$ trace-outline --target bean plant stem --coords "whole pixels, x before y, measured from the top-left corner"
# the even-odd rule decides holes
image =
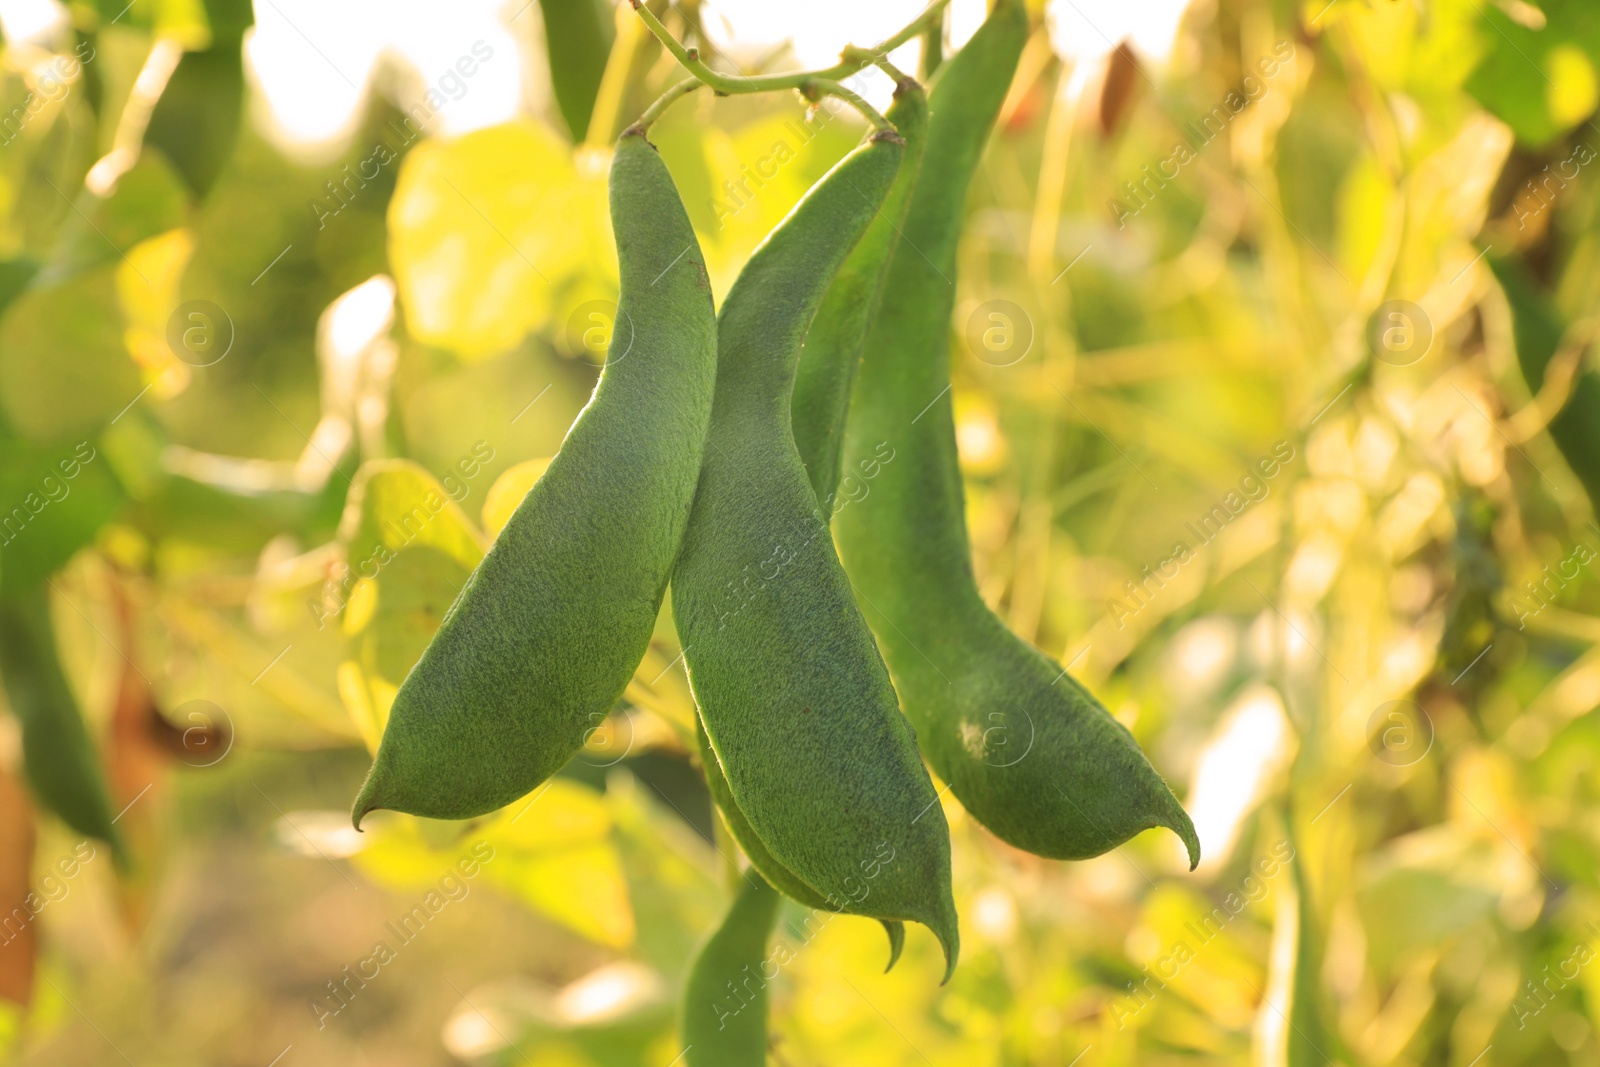
[[[875,65],[893,80],[899,86],[909,81],[916,81],[907,73],[894,66],[887,58],[881,58],[875,61]]]
[[[704,83],[692,77],[683,80],[670,88],[646,109],[633,126],[641,132],[647,132],[650,127],[670,105],[680,98],[698,89]]]
[[[817,70],[753,76],[725,74],[714,70],[700,58],[698,49],[684,46],[641,0],[629,0],[642,20],[692,75],[720,95],[730,95],[795,89],[814,102],[819,96],[836,96],[855,107],[878,130],[892,130],[892,125],[860,96],[842,85],[841,81],[878,62],[899,46],[916,37],[942,16],[949,0],[935,0],[917,17],[899,31],[870,48],[848,46],[842,51],[840,62],[831,67]],[[678,86],[645,112],[651,122],[667,106],[687,91]]]
[[[895,132],[893,127],[882,114],[875,109],[862,97],[839,82],[821,78],[813,78],[799,86],[799,91],[808,101],[817,102],[824,96],[833,96],[843,100],[860,112],[877,131],[891,134]]]

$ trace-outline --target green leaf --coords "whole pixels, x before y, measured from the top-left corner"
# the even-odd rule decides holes
[[[1374,967],[1387,967],[1416,949],[1437,949],[1441,944],[1494,913],[1504,889],[1494,856],[1488,849],[1449,839],[1435,831],[1421,831],[1436,847],[1426,859],[1411,862],[1397,843],[1375,858],[1375,870],[1357,892],[1356,901],[1371,950]]]
[[[1546,23],[1536,30],[1507,14],[1503,7],[1493,4],[1477,5],[1486,24],[1481,34],[1490,50],[1468,79],[1465,87],[1484,107],[1511,126],[1519,140],[1532,147],[1546,146],[1592,113],[1595,106],[1595,68],[1600,65],[1600,8],[1588,0],[1549,0],[1540,6]]]
[[[595,0],[540,0],[544,22],[549,67],[556,99],[574,141],[582,141],[586,136],[594,104],[607,63],[615,32],[609,9]]]
[[[384,884],[413,891],[438,880],[440,870],[462,860],[470,860],[471,877],[493,885],[539,913],[597,943],[623,949],[633,941],[633,918],[617,852],[610,839],[611,821],[605,800],[591,788],[569,781],[553,780],[532,797],[470,826],[470,835],[434,844],[428,840],[430,830],[440,837],[469,824],[439,822],[395,814],[370,823],[371,840],[354,860],[365,873]]]
[[[377,669],[384,678],[397,682],[403,679],[419,659],[471,572],[442,553],[428,547],[417,547],[399,552],[382,569],[378,584],[378,602],[368,633],[375,644]]]
[[[394,553],[412,547],[428,547],[439,551],[469,572],[482,559],[485,549],[482,537],[442,485],[424,468],[409,460],[394,459],[369,462],[358,474],[351,494],[344,538],[353,564],[384,549]]]
[[[358,473],[341,531],[348,569],[329,608],[345,612],[345,630],[357,636],[358,657],[364,671],[394,687],[402,681],[421,656],[485,551],[482,537],[434,476],[409,459],[370,462]],[[386,705],[378,717],[387,718]]]
[[[98,431],[137,397],[142,385],[123,344],[121,319],[110,265],[57,284],[32,288],[20,296],[0,320],[0,408],[19,436],[32,443],[51,446],[72,443]]]
[[[553,286],[593,263],[612,263],[603,167],[578,175],[569,146],[539,123],[519,121],[476,131],[449,141],[426,141],[411,150],[404,160],[389,211],[389,254],[406,311],[408,329],[415,338],[474,358],[503,351],[546,322],[551,311]]]
[[[612,769],[605,782],[605,799],[616,829],[616,838],[634,906],[638,931],[635,949],[640,957],[665,973],[678,974],[695,951],[698,933],[716,921],[722,893],[718,878],[720,861],[713,850],[629,771]]]
[[[125,499],[103,454],[88,439],[71,448],[31,449],[16,440],[0,437],[0,595],[14,595],[43,581],[94,539],[100,527],[114,517]]]
[[[232,153],[241,118],[244,95],[241,46],[244,31],[253,23],[253,8],[249,0],[206,0],[205,9],[211,28],[211,43],[208,49],[186,53],[162,94],[146,130],[145,144],[163,149],[196,196],[206,196]]]
[[[635,933],[634,918],[619,853],[611,838],[611,815],[604,798],[593,789],[571,781],[553,779],[529,798],[505,809],[484,829],[483,840],[495,848],[495,862],[485,866],[488,877],[508,893],[543,914],[595,942],[615,948],[631,946]]]
[[[137,163],[119,178],[111,195],[103,198],[79,189],[74,209],[68,214],[46,273],[47,280],[54,281],[112,262],[124,261],[128,253],[143,240],[184,225],[188,217],[189,193],[174,167],[159,150],[145,149]]]
[[[244,84],[238,40],[203,51],[185,54],[155,110],[146,135],[146,147],[157,147],[167,155],[194,195],[203,197],[210,191],[231,155],[241,117]]]
[[[78,832],[109,842],[120,862],[124,859],[110,808],[109,793],[94,746],[60,664],[51,622],[47,585],[39,583],[12,598],[0,599],[0,674],[11,710],[22,723],[24,767],[30,786],[40,801]]]

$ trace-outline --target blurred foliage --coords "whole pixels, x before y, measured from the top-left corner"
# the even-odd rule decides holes
[[[1598,1056],[1600,595],[1593,309],[1600,305],[1600,10],[1587,0],[1197,0],[1167,56],[1112,48],[1117,4],[1048,3],[975,192],[962,254],[953,395],[983,593],[1017,631],[1066,663],[1130,727],[1196,816],[1207,858],[1189,875],[1172,839],[1152,834],[1090,863],[1050,863],[999,845],[947,798],[965,953],[943,988],[937,946],[919,931],[887,976],[878,924],[784,907],[785,964],[769,977],[776,1065],[1593,1064]],[[352,131],[319,157],[276,139],[243,57],[263,9],[234,0],[76,1],[54,33],[4,43],[0,94],[0,596],[47,595],[66,679],[94,740],[132,867],[28,802],[12,718],[0,741],[0,1043],[18,1063],[668,1065],[681,1053],[672,1013],[690,957],[725,909],[736,858],[693,766],[692,704],[668,619],[619,707],[564,773],[505,811],[461,825],[384,814],[358,836],[345,815],[401,678],[588,396],[608,338],[617,278],[604,189],[611,138],[680,73],[624,6],[538,4],[502,13],[526,81],[516,117],[451,137],[415,119],[400,61],[380,62]],[[863,132],[855,120],[781,96],[716,99],[706,92],[675,106],[653,131],[697,227],[719,297],[762,236]],[[684,34],[716,12],[659,4]],[[546,36],[550,10],[574,23]]]

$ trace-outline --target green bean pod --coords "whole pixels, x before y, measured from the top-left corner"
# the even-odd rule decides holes
[[[61,666],[50,618],[47,584],[38,583],[0,602],[0,673],[11,709],[21,723],[24,770],[34,796],[77,832],[109,842],[119,864],[125,862],[121,841],[115,829],[107,784],[94,746]]]
[[[884,203],[904,152],[901,138],[884,132],[850,154],[809,192],[752,256],[726,299],[718,324],[718,376],[710,434],[694,510],[673,579],[674,614],[700,716],[735,807],[776,862],[825,900],[845,901],[844,910],[887,920],[923,922],[935,932],[952,967],[959,947],[950,882],[948,829],[885,669],[836,554],[790,431],[789,408],[803,335],[835,273]]]
[[[913,188],[919,175],[928,119],[927,96],[919,83],[909,77],[897,85],[894,101],[886,116],[906,142],[906,152],[896,181],[881,211],[836,274],[806,335],[791,404],[793,435],[823,514],[830,516],[840,477],[841,456],[849,399],[870,322],[878,309],[887,275],[886,267],[896,249]]]
[[[610,173],[610,199],[620,270],[619,306],[611,349],[598,385],[542,478],[529,491],[447,613],[438,631],[396,696],[372,771],[355,803],[354,822],[378,807],[436,818],[468,818],[502,807],[553,775],[581,747],[591,725],[612,710],[645,652],[691,509],[710,417],[716,370],[716,324],[703,257],[670,174],[653,146],[636,127],[621,136]]]
[[[699,950],[687,980],[681,1008],[681,1035],[685,1050],[683,1057],[687,1067],[764,1067],[767,1061],[767,984],[770,979],[765,973],[767,945],[777,918],[781,897],[757,872],[747,871],[740,889],[719,927]]]
[[[886,116],[906,143],[905,155],[884,206],[836,274],[806,336],[791,403],[793,433],[819,506],[828,514],[837,487],[845,413],[867,323],[881,291],[885,265],[894,243],[918,168],[927,120],[926,94],[915,80],[907,79],[897,86],[894,102]],[[829,902],[775,861],[738,810],[702,725],[697,722],[702,758],[710,790],[731,833],[759,872],[785,895],[812,909],[840,912],[840,902]],[[887,969],[892,969],[904,948],[904,924],[895,920],[883,920],[891,952]]]
[[[757,871],[782,893],[804,906],[817,910],[837,913],[844,910],[843,901],[828,901],[774,859],[738,808],[721,767],[706,735],[703,723],[697,717],[696,728],[702,764],[709,791],[726,827]],[[904,923],[896,920],[881,920],[890,941],[890,958],[885,970],[892,970],[904,949]]]
[[[973,576],[950,398],[949,338],[955,295],[956,254],[966,194],[1027,38],[1028,22],[1022,0],[1001,0],[968,44],[942,67],[930,96],[931,119],[922,169],[855,384],[845,442],[845,467],[869,462],[886,441],[897,458],[880,469],[867,498],[836,516],[839,547],[929,762],[971,814],[1007,843],[1049,858],[1080,859],[1102,854],[1148,827],[1169,826],[1185,841],[1193,865],[1200,846],[1191,821],[1124,727],[1056,663],[1013,634],[984,604]]]

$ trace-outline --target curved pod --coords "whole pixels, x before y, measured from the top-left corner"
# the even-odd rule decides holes
[[[874,481],[869,499],[838,512],[838,543],[928,760],[966,808],[991,831],[1017,847],[1051,858],[1082,859],[1102,854],[1145,829],[1164,825],[1183,837],[1193,866],[1200,848],[1191,820],[1125,728],[1056,663],[1016,636],[983,603],[973,577],[949,391],[949,327],[955,300],[956,253],[968,186],[1008,88],[1029,30],[1021,0],[1001,0],[977,34],[941,70],[930,97],[931,121],[922,168],[877,314],[871,324],[846,426],[845,465],[869,461],[885,440],[898,457]]]
[[[831,513],[839,477],[844,420],[868,320],[876,309],[888,259],[895,246],[919,167],[927,120],[927,96],[918,82],[908,78],[897,86],[894,101],[886,116],[905,142],[905,153],[886,202],[836,274],[807,332],[791,400],[792,430],[818,505],[826,516]],[[701,754],[710,791],[731,833],[753,864],[775,888],[808,908],[833,912],[845,910],[846,901],[828,901],[775,861],[738,810],[703,727],[697,722]],[[904,946],[904,925],[896,920],[883,920],[891,944],[888,969],[892,969]]]
[[[848,901],[827,900],[779,863],[766,848],[734,801],[724,774],[703,727],[697,716],[696,730],[702,764],[710,794],[729,832],[750,861],[752,867],[780,892],[806,907],[839,914],[848,910]],[[904,923],[897,920],[881,920],[889,939],[890,957],[885,971],[892,970],[904,949]],[[866,884],[858,881],[858,888]]]
[[[435,637],[398,691],[375,763],[355,805],[355,822],[377,807],[437,818],[469,818],[506,805],[556,772],[581,747],[592,724],[614,708],[647,647],[694,498],[710,414],[716,366],[716,324],[703,257],[672,179],[656,150],[636,128],[627,131],[617,146],[610,177],[610,199],[620,270],[619,306],[611,351],[591,400],[578,417],[549,468],[522,501],[450,609]]]
[[[886,116],[907,144],[897,179],[880,212],[834,277],[806,335],[791,402],[793,436],[820,507],[831,517],[840,480],[844,431],[851,392],[869,325],[878,310],[887,277],[887,267],[899,243],[900,233],[920,170],[928,123],[928,100],[920,83],[907,78],[897,86],[894,101]]]
[[[899,136],[879,134],[848,156],[815,186],[752,256],[727,297],[719,322],[719,367],[712,424],[693,515],[673,579],[673,611],[703,725],[736,807],[773,859],[825,900],[852,901],[846,910],[888,920],[916,920],[934,929],[952,966],[957,952],[956,920],[950,887],[949,838],[942,811],[869,630],[857,608],[790,432],[789,406],[802,339],[832,277],[884,203],[904,152]]]
[[[768,942],[777,918],[781,896],[754,871],[747,871],[739,890],[721,924],[700,949],[688,975],[681,1008],[683,1055],[687,1067],[763,1067],[767,1062],[767,994],[764,974]]]

